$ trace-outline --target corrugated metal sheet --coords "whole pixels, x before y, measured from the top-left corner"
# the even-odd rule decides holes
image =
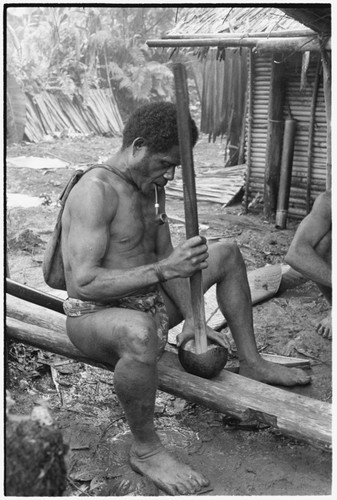
[[[251,113],[251,138],[247,137],[248,142],[250,139],[250,148],[250,158],[246,160],[250,167],[250,173],[248,187],[248,203],[254,199],[259,193],[263,198],[264,188],[265,158],[267,142],[268,118],[268,113],[271,67],[272,61],[270,54],[259,56],[252,54],[252,80],[253,84],[252,93],[252,101],[250,105]]]
[[[284,120],[288,117],[288,108],[297,123],[294,152],[288,215],[303,217],[307,212],[307,189],[309,165],[311,161],[310,190],[310,207],[317,195],[325,190],[326,176],[327,146],[327,128],[322,77],[319,81],[314,118],[314,124],[312,142],[312,151],[309,155],[309,143],[312,100],[317,64],[317,59],[320,55],[311,54],[307,74],[305,87],[301,90],[301,69],[302,61],[301,54],[286,55],[286,93],[284,111]],[[271,54],[253,56],[253,89],[250,173],[248,196],[248,202],[254,199],[259,192],[263,196],[264,190],[265,157],[267,141],[268,119],[268,109],[272,60]]]
[[[300,54],[293,55],[288,67],[287,78],[286,101],[289,105],[292,116],[297,122],[291,185],[289,205],[289,214],[306,215],[306,194],[309,166],[311,161],[311,172],[310,207],[317,195],[325,190],[326,182],[327,142],[327,129],[322,74],[319,83],[314,114],[311,118],[311,107],[317,62],[318,55],[311,52],[305,87],[301,90],[301,66],[302,62]],[[309,151],[309,138],[310,122],[314,119],[313,141],[311,155]]]

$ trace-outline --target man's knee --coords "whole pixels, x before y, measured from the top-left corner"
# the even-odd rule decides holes
[[[243,263],[242,255],[237,243],[233,242],[219,242],[220,250],[219,254],[221,260],[220,264],[222,269],[226,269],[239,265]]]
[[[139,314],[133,315],[133,323],[125,326],[126,333],[125,331],[124,355],[130,356],[139,362],[151,363],[155,361],[157,357],[158,340],[156,323],[150,314],[140,312]]]

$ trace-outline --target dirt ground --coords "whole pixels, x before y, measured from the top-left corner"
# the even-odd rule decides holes
[[[127,455],[130,436],[124,415],[113,390],[113,374],[18,344],[10,346],[8,388],[18,414],[28,414],[40,398],[47,403],[69,449],[66,458],[68,475],[65,496],[125,496],[129,483],[128,495],[160,496],[164,494],[129,469]],[[205,473],[211,481],[211,488],[202,494],[207,495],[330,495],[332,479],[332,454],[282,435],[275,429],[262,425],[241,426],[219,413],[159,391],[155,410],[156,426],[166,446],[182,459]],[[43,281],[41,266],[44,249],[56,219],[57,209],[56,202],[64,184],[76,166],[106,158],[119,144],[119,140],[101,137],[54,139],[37,144],[24,143],[10,146],[7,151],[7,157],[28,156],[58,158],[69,162],[69,168],[46,170],[8,167],[6,175],[6,189],[8,193],[20,193],[43,198],[43,205],[32,208],[11,208],[6,212],[7,234],[7,252],[10,277],[19,282],[44,291],[50,291]],[[265,352],[309,359],[311,364],[312,385],[291,391],[332,403],[331,343],[315,333],[315,324],[327,311],[327,304],[313,283],[308,282],[254,307],[254,323],[258,347]],[[199,222],[204,225],[204,234],[210,239],[217,237],[234,239],[239,244],[248,270],[282,261],[299,221],[289,220],[285,230],[279,231],[258,212],[243,215],[241,204],[226,208],[214,203],[202,202],[199,206]],[[197,173],[200,166],[223,167],[223,144],[219,141],[211,144],[203,135],[195,148],[194,161]],[[167,201],[167,213],[184,218],[183,202],[170,196]],[[185,237],[183,224],[175,222],[171,224],[174,243]]]

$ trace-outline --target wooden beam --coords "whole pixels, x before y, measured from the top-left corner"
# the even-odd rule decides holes
[[[276,428],[285,435],[305,441],[321,449],[331,451],[332,443],[332,405],[323,402],[251,380],[225,370],[212,380],[202,379],[184,371],[175,353],[165,351],[158,364],[159,378],[159,389],[169,393],[189,400],[244,421],[254,418]],[[6,295],[6,330],[8,338],[26,344],[112,371],[113,367],[88,358],[78,351],[68,338],[65,329],[66,317],[61,314],[12,296]]]
[[[302,52],[309,51],[320,51],[320,47],[317,35],[313,36],[302,37],[282,38],[283,37],[267,39],[259,37],[246,37],[246,36],[227,38],[220,34],[216,37],[209,36],[205,38],[200,38],[174,39],[176,38],[147,40],[146,42],[149,47],[164,47],[168,48],[181,47],[215,47],[224,48],[247,47],[256,48],[258,52],[285,51],[289,52],[296,51]],[[329,39],[326,46],[327,50],[331,50],[331,40]]]
[[[309,51],[320,52],[320,46],[318,36],[310,36],[308,37],[281,38],[265,39],[261,39],[257,41],[256,46],[256,51],[259,53],[271,52],[275,51],[282,52],[304,52]],[[326,48],[331,51],[331,40],[329,39]]]

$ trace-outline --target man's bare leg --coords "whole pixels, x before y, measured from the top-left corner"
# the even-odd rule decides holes
[[[330,340],[332,339],[332,322],[331,309],[328,313],[324,318],[320,320],[316,327],[317,333],[323,337]],[[318,287],[329,304],[331,308],[332,304],[332,289],[328,287],[316,283]]]
[[[151,317],[144,313],[122,309],[109,309],[77,318],[67,318],[67,328],[70,339],[80,350],[91,357],[111,364],[111,359],[118,355],[114,373],[114,388],[124,410],[134,441],[130,455],[130,464],[134,470],[149,477],[155,485],[169,495],[187,495],[196,493],[210,483],[205,477],[179,461],[164,448],[154,428],[154,408],[157,385],[157,333],[155,324]]]
[[[201,475],[169,454],[160,441],[158,436],[155,432],[153,418],[157,376],[156,360],[143,362],[122,358],[117,364],[115,369],[114,382],[116,392],[124,409],[134,440],[130,456],[130,464],[135,471],[147,476],[153,481],[155,485],[170,495],[186,495],[195,493],[208,484],[207,480]]]
[[[311,379],[302,369],[290,368],[263,360],[258,352],[254,334],[251,295],[246,271],[246,267],[239,249],[235,244],[217,244],[209,247],[209,267],[204,273],[207,288],[217,282],[217,298],[220,310],[224,314],[236,344],[240,365],[240,374],[247,377],[263,382],[274,385],[292,386],[297,384],[302,385],[309,383]]]

